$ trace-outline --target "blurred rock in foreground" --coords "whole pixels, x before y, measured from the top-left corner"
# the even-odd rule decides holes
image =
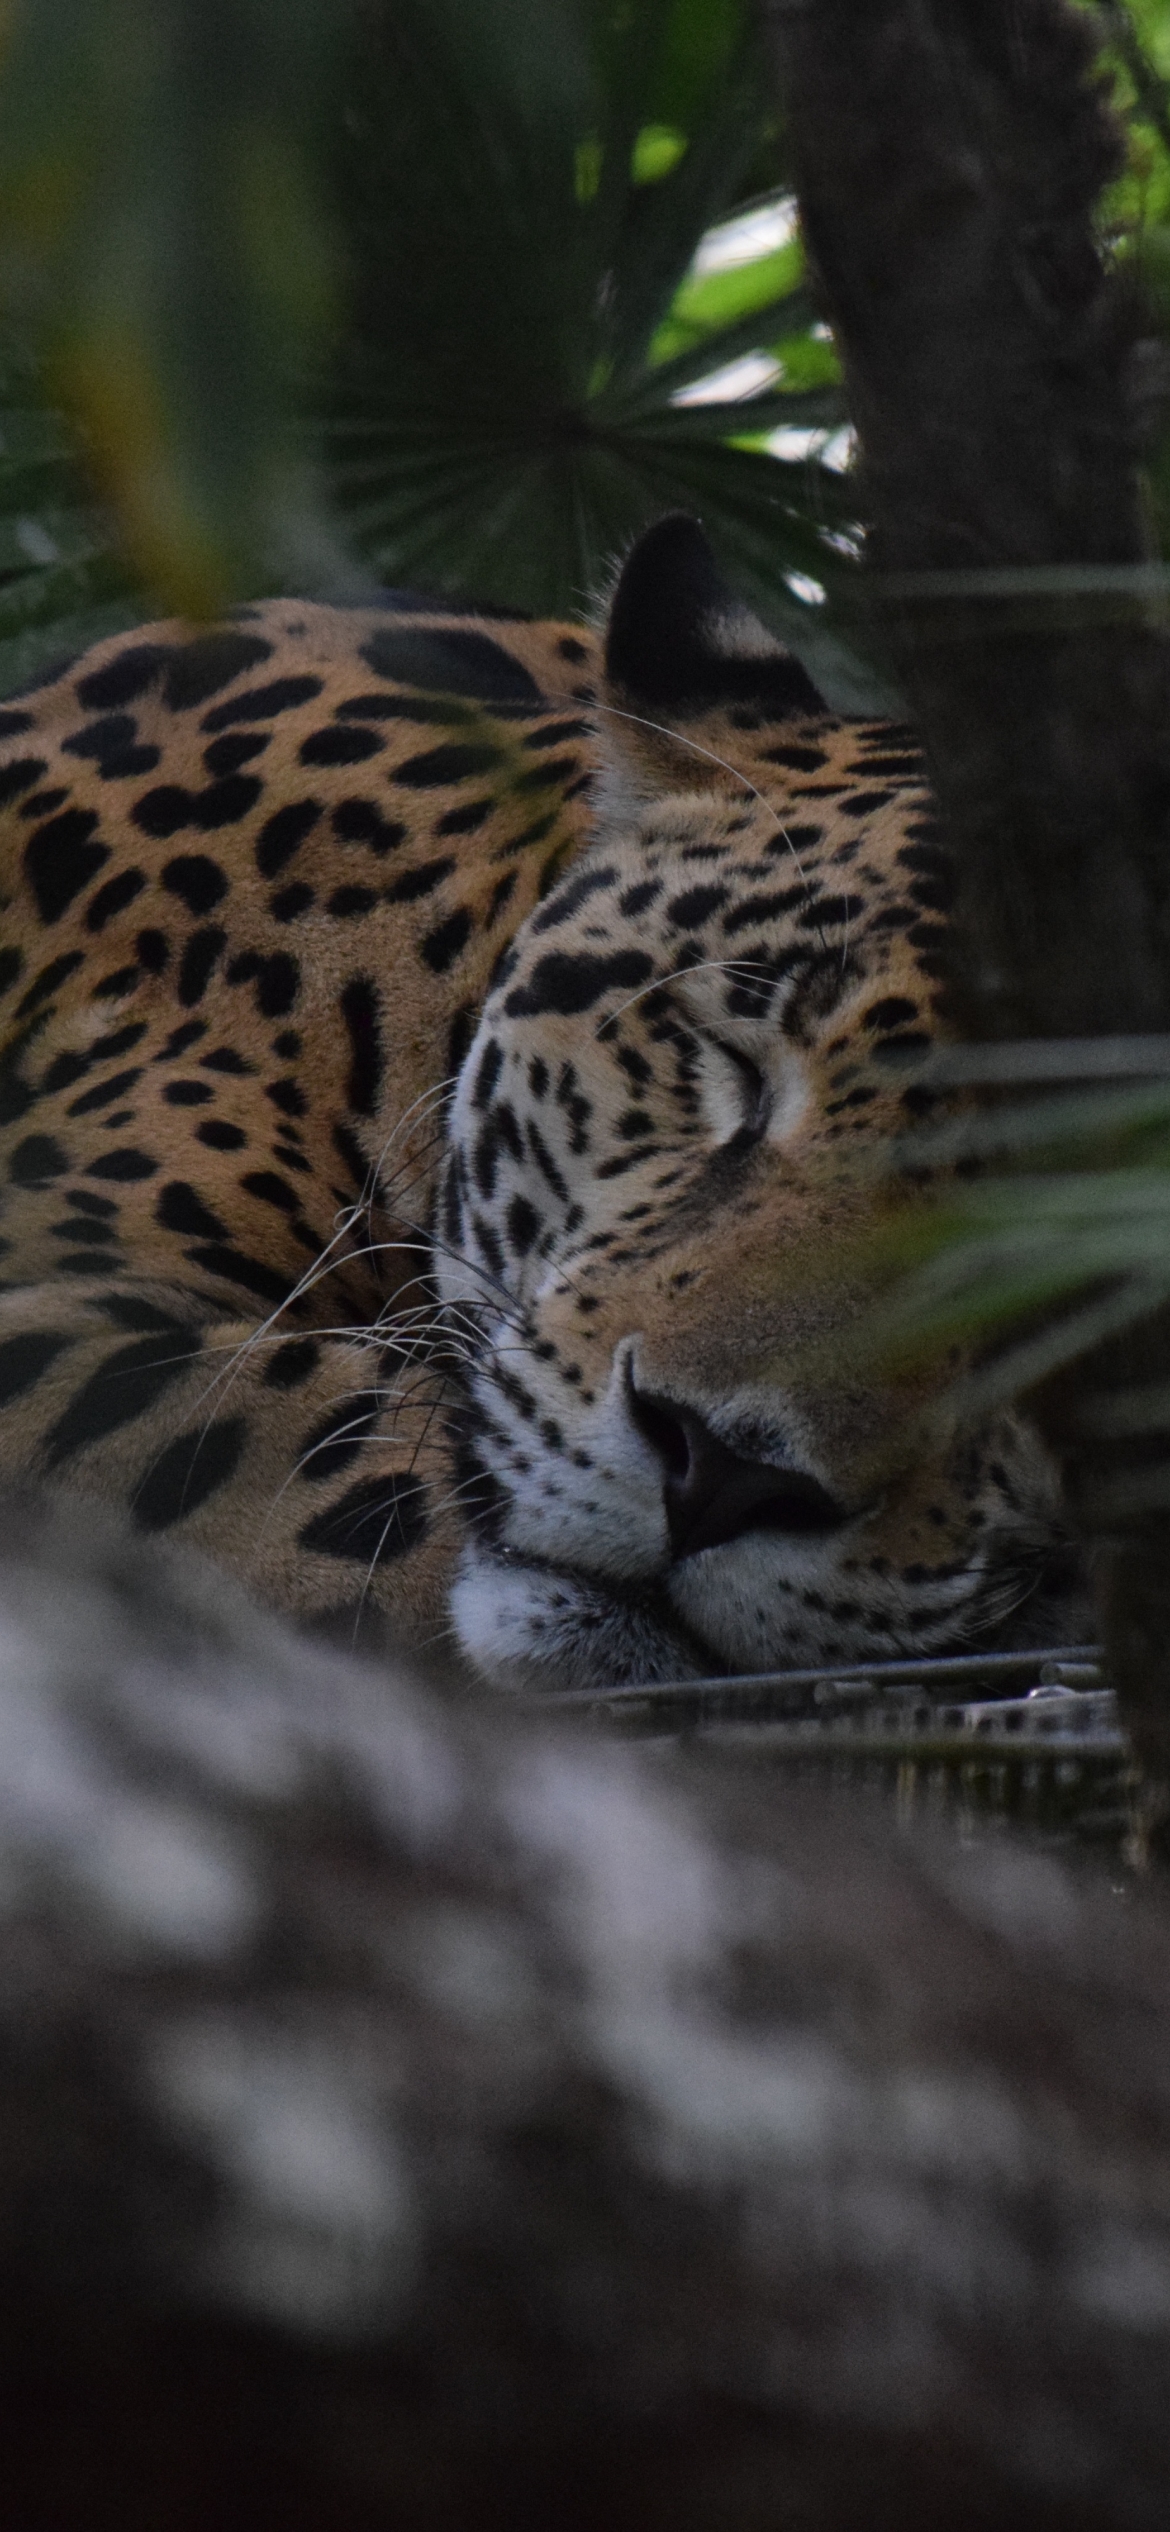
[[[885,1806],[754,1779],[748,1760],[638,1750],[500,1711],[297,1642],[207,1574],[151,1556],[86,1513],[8,1504],[0,1531],[0,2221],[4,2519],[22,2532],[236,2532],[268,2520],[294,2532],[888,2532],[1162,2526],[1170,2464],[1170,1900],[1092,1862],[1062,1865],[1005,1836],[900,1835]]]

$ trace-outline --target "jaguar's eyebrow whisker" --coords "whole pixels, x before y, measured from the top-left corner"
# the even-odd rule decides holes
[[[631,1008],[654,992],[668,992],[672,986],[693,975],[710,971],[741,976],[758,985],[765,983],[770,987],[775,981],[766,966],[760,963],[713,958],[695,962],[685,967],[668,970],[644,984],[595,1024],[594,1036],[599,1039]]]
[[[775,806],[739,766],[669,725],[656,722],[642,714],[635,713],[598,700],[592,708],[602,715],[621,719],[667,738],[731,776],[773,821],[790,854],[799,879],[807,889],[810,884],[801,863],[797,849]],[[828,946],[822,930],[818,927],[818,936],[822,948],[827,954]]]

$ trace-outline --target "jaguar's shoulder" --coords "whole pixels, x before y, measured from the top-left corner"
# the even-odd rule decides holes
[[[272,600],[206,630],[169,621],[112,637],[0,707],[0,879],[5,915],[0,961],[0,1026],[8,1043],[0,1123],[12,1123],[32,1098],[20,1064],[31,1033],[78,1078],[114,1017],[164,1043],[179,1021],[184,1055],[205,1024],[224,1028],[242,1054],[270,1068],[272,1024],[301,1012],[306,963],[339,987],[343,969],[415,968],[440,1034],[418,1057],[423,1069],[443,1070],[455,1013],[473,1009],[504,937],[579,840],[596,647],[588,631],[389,598],[377,607]]]
[[[201,628],[174,618],[108,636],[81,655],[57,660],[0,706],[0,739],[55,734],[71,722],[74,736],[93,732],[94,717],[127,713],[199,739],[274,714],[337,699],[351,686],[379,688],[389,682],[493,707],[508,708],[580,691],[577,701],[592,695],[598,655],[597,638],[583,626],[405,593],[385,592],[377,600],[345,604],[282,597],[241,607],[223,622]],[[79,757],[109,758],[127,736],[121,727],[99,745],[73,750]]]
[[[473,836],[498,814],[530,844],[531,804],[569,770],[560,742],[583,737],[582,709],[594,695],[593,637],[568,625],[489,618],[400,601],[354,608],[281,599],[242,610],[229,622],[199,630],[174,620],[112,637],[0,707],[0,840],[11,920],[55,931],[78,929],[91,957],[112,920],[161,875],[169,891],[196,915],[209,912],[246,873],[255,890],[279,881],[310,833],[351,887],[350,915],[374,909],[361,852],[378,864],[417,838],[442,838],[448,878]],[[287,922],[309,906],[296,898],[247,906]],[[23,965],[9,926],[5,982]],[[161,955],[153,925],[145,966]],[[402,903],[432,892],[407,885]],[[529,804],[527,817],[507,818],[515,804]]]

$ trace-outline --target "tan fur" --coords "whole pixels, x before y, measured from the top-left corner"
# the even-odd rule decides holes
[[[24,959],[3,1011],[7,1082],[36,1088],[35,1102],[3,1127],[5,1256],[0,1341],[29,1329],[68,1336],[69,1347],[3,1420],[4,1471],[48,1476],[82,1494],[137,1495],[159,1450],[179,1431],[243,1417],[248,1437],[230,1488],[181,1520],[182,1536],[231,1563],[273,1600],[305,1615],[329,1609],[349,1575],[298,1545],[298,1527],[338,1485],[290,1487],[301,1438],[375,1375],[381,1349],[358,1340],[327,1341],[311,1380],[288,1396],[263,1388],[263,1374],[294,1331],[364,1330],[422,1300],[413,1287],[430,1190],[451,1023],[460,1010],[474,1015],[499,952],[582,835],[582,803],[565,802],[583,768],[579,741],[543,753],[522,748],[522,738],[577,714],[594,647],[571,626],[483,625],[484,634],[530,670],[554,704],[512,725],[471,701],[432,725],[409,720],[373,724],[385,745],[374,766],[302,767],[298,753],[347,701],[386,687],[359,660],[361,641],[396,618],[284,601],[247,611],[240,627],[272,643],[272,655],[190,710],[175,713],[154,692],[134,702],[135,744],[162,751],[149,774],[112,781],[61,745],[96,716],[79,706],[76,689],[137,644],[188,645],[191,629],[171,622],[105,643],[12,711],[30,724],[0,744],[0,767],[41,758],[46,770],[2,814],[3,943]],[[188,1320],[204,1341],[199,1367],[168,1388],[155,1414],[48,1465],[42,1436],[115,1347],[92,1305],[128,1289]],[[155,839],[127,826],[129,804],[165,783],[206,788],[204,718],[274,676],[318,675],[321,693],[276,717],[257,767],[265,787],[252,810],[226,827]],[[22,1185],[11,1164],[32,1135],[52,1138],[70,1157],[81,1193],[118,1202],[118,1277],[62,1278],[62,1179]],[[43,923],[22,862],[39,799],[60,788],[51,814],[93,812],[110,857],[59,921]],[[223,1224],[227,1242],[299,1289],[288,1307],[242,1306],[240,1286],[183,1256],[184,1243],[156,1219],[161,1184],[188,1183]],[[382,1414],[383,1447],[364,1446],[360,1474],[437,1466],[445,1380],[426,1363],[399,1376]],[[355,973],[375,981],[380,1009],[383,1084],[372,1115],[354,1109],[347,1090],[351,1054],[337,999]],[[453,1542],[440,1515],[424,1543],[392,1566],[394,1613],[433,1625]],[[416,791],[393,788],[399,765],[443,743],[491,746],[499,760],[487,775]],[[293,1010],[265,1020],[250,985],[227,981],[235,954],[297,955],[303,980]],[[256,871],[256,838],[274,810],[310,796],[324,805],[319,823],[272,881]],[[332,918],[326,902],[343,885],[398,883],[437,858],[453,860],[452,873],[423,898]],[[383,859],[331,832],[329,810],[359,795],[409,827],[407,839]],[[178,855],[205,855],[224,867],[231,891],[204,914],[191,913],[160,879]],[[229,939],[197,1004],[181,1006],[175,987],[184,944],[212,925]],[[143,1038],[54,1094],[40,1087],[54,1063],[140,1022]],[[143,871],[147,886],[95,936],[84,918],[100,888],[128,864]],[[465,950],[442,975],[424,965],[417,944],[463,910],[472,922]],[[93,1178],[92,1166],[122,1144],[159,1156],[158,1170],[141,1182]],[[110,995],[102,988],[136,965],[137,936],[157,925],[171,949],[163,974],[142,970]],[[490,792],[493,806],[484,827],[446,842],[435,831],[447,811]],[[78,947],[84,962],[29,1014],[20,1009],[38,974]],[[250,1192],[242,1181],[257,1172],[280,1177],[303,1197],[297,1218]],[[274,920],[272,902],[292,882],[316,890],[314,908],[291,923]],[[76,1102],[130,1069],[136,1076],[124,1097],[79,1117]],[[247,1138],[235,1151],[214,1151],[195,1138],[209,1115]],[[236,1077],[201,1069],[201,1058],[221,1047],[242,1051],[251,1069]],[[268,1084],[295,1079],[306,1112],[290,1117],[266,1099]],[[369,1171],[368,1185],[345,1165],[333,1139],[344,1119]],[[176,1080],[215,1088],[214,1108],[169,1105]],[[200,1042],[172,1061],[161,1054],[177,1025],[206,1021]],[[274,1051],[291,1026],[302,1041],[296,1057]],[[289,1171],[287,1125],[308,1168]],[[502,882],[515,875],[507,905],[492,911]]]

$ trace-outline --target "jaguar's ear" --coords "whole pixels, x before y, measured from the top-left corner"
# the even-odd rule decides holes
[[[615,590],[608,619],[604,659],[611,700],[673,727],[712,709],[737,703],[757,707],[767,718],[781,720],[826,712],[825,701],[799,662],[732,593],[721,579],[709,544],[698,522],[684,513],[669,514],[643,534],[628,556]]]

